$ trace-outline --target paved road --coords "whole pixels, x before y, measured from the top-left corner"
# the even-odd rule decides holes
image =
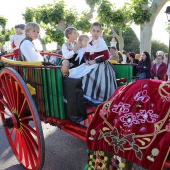
[[[88,158],[87,157],[86,151],[87,147],[86,148],[86,143],[60,130],[56,127],[50,126],[52,125],[42,123],[43,131],[45,139],[45,162],[43,170],[83,170]],[[0,119],[0,170],[24,170],[17,160],[12,151],[7,140],[2,124]]]

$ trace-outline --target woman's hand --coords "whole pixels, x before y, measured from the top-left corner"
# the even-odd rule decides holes
[[[85,64],[88,65],[90,65],[88,59]]]
[[[95,60],[92,60],[88,61],[89,65],[92,65],[96,63]]]
[[[88,60],[90,61],[86,61],[86,65],[92,65],[96,63],[95,60]]]

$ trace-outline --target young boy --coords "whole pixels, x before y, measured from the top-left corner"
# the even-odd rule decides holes
[[[89,40],[89,37],[87,35],[83,34],[81,35],[80,35],[78,39],[78,43],[80,44],[80,48],[76,51],[77,55],[75,59],[76,65],[78,66],[84,63],[85,63],[84,56],[84,54],[86,50],[87,44]]]
[[[37,24],[33,22],[30,22],[26,24],[25,29],[25,33],[26,37],[21,43],[19,49],[20,49],[19,54],[19,60],[22,61],[36,62],[37,61],[43,61],[43,57],[37,52],[32,41],[37,39],[39,35],[40,30],[40,26]]]
[[[67,29],[66,27],[65,33],[65,37],[69,40],[64,44],[62,46],[62,51],[63,57],[62,66],[62,70],[63,76],[68,76],[69,74],[69,68],[72,68],[76,66],[75,60],[76,56],[76,54],[75,56],[77,50],[79,49],[80,45],[76,40],[77,40],[77,34],[78,36],[76,28],[72,27],[68,27]]]
[[[14,54],[14,59],[17,60],[18,60],[19,46],[21,42],[25,37],[25,33],[24,28],[25,30],[25,24],[20,24],[15,26],[15,30],[16,34],[15,35],[11,35],[10,38],[11,43],[13,52]]]

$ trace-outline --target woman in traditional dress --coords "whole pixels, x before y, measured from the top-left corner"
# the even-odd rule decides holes
[[[97,22],[94,22],[91,27],[90,32],[92,36],[92,38],[89,42],[86,49],[84,56],[86,63],[82,65],[80,65],[77,69],[76,67],[72,73],[71,71],[70,77],[74,77],[73,74],[77,77],[75,78],[82,77],[82,79],[84,94],[85,98],[95,103],[100,103],[108,99],[115,90],[117,86],[115,72],[114,68],[108,60],[109,58],[109,54],[107,46],[103,38],[100,38],[102,32],[101,28],[101,24]]]

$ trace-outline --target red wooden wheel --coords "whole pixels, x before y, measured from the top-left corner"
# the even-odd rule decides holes
[[[25,83],[21,77],[14,69],[10,68],[4,68],[0,73],[0,113],[5,132],[10,145],[14,153],[18,160],[25,169],[30,170],[35,170],[42,169],[43,165],[44,165],[45,151],[44,139],[41,124],[36,107],[28,89]]]

